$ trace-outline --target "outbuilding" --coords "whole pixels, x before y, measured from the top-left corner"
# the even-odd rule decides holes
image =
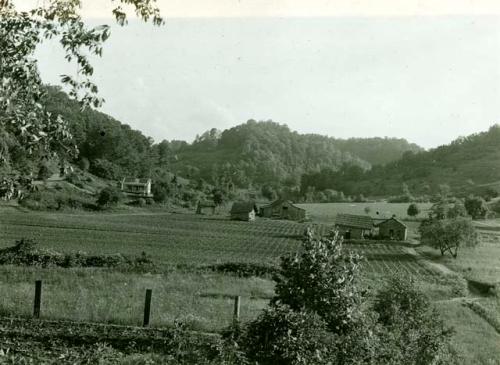
[[[230,211],[230,216],[232,220],[251,221],[255,220],[257,211],[257,208],[254,202],[234,202]]]
[[[306,210],[296,206],[289,200],[283,200],[279,199],[270,204],[261,207],[259,212],[260,216],[269,218],[273,218],[293,220],[298,221],[306,219]]]
[[[392,217],[378,224],[377,226],[379,230],[379,237],[385,239],[404,241],[407,239],[407,232],[408,230],[406,225],[402,222],[394,217]]]
[[[337,215],[335,221],[335,229],[346,239],[362,239],[367,236],[371,234],[373,229],[373,222],[371,217],[367,215],[338,214]]]

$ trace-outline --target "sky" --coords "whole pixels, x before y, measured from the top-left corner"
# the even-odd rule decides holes
[[[156,27],[133,20],[124,29],[114,25],[101,59],[94,59],[95,79],[106,102],[101,110],[145,133],[156,141],[178,139],[192,141],[195,136],[213,127],[225,129],[252,119],[283,123],[302,133],[317,133],[340,138],[382,136],[401,137],[427,148],[447,143],[458,137],[485,130],[494,123],[500,123],[500,6],[492,1],[394,1],[365,2],[361,1],[291,0],[163,0],[159,2],[167,21],[163,27]],[[62,52],[54,42],[47,42],[38,50],[37,57],[44,82],[58,84],[61,73],[75,73],[76,66],[65,63]],[[83,14],[90,25],[112,23],[102,0],[84,0]]]

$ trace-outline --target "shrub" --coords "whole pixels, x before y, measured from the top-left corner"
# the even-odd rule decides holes
[[[331,360],[334,356],[333,352],[335,348],[334,336],[327,329],[327,325],[317,313],[304,311],[298,312],[293,310],[287,305],[269,308],[248,326],[243,342],[243,346],[250,361],[256,363],[264,365],[285,364],[289,365],[310,364],[331,364]]]
[[[38,179],[43,180],[47,180],[52,174],[48,165],[44,163],[40,165],[38,172]]]
[[[465,201],[464,205],[466,209],[468,214],[474,219],[482,219],[486,218],[486,217],[489,212],[489,208],[487,205],[485,200],[481,197],[473,196],[469,196]]]
[[[277,274],[278,270],[276,267],[269,265],[249,263],[241,263],[239,262],[235,263],[229,262],[231,263],[226,263],[213,265],[208,267],[210,269],[217,272],[233,274],[240,277],[270,277]]]
[[[439,317],[436,311],[432,309],[429,301],[423,293],[419,291],[411,277],[393,276],[382,290],[377,294],[373,310],[379,315],[378,320],[381,325],[381,345],[378,350],[379,362],[395,364],[448,364],[450,360],[449,343],[452,333],[451,329],[446,329],[443,322]]]
[[[407,213],[408,216],[413,217],[417,216],[420,212],[420,210],[417,204],[413,203],[408,206]]]
[[[113,187],[106,187],[100,191],[98,195],[97,202],[98,206],[102,207],[116,205],[122,200],[123,196],[122,192],[118,189]]]
[[[90,163],[88,159],[85,157],[83,157],[78,160],[78,164],[79,168],[83,171],[88,171],[90,167]]]
[[[302,253],[282,258],[280,272],[276,279],[276,295],[274,302],[288,305],[294,310],[306,309],[318,313],[325,321],[331,330],[337,333],[344,333],[349,331],[360,318],[359,306],[361,299],[361,293],[358,286],[358,282],[360,271],[360,265],[363,258],[357,254],[344,251],[342,245],[342,239],[336,231],[329,237],[318,239],[311,238],[304,241]]]

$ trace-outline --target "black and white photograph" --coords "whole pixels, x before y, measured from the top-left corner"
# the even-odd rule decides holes
[[[500,1],[489,0],[0,0],[0,364],[109,365],[500,365]]]

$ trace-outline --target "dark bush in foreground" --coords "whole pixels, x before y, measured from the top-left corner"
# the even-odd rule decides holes
[[[244,340],[244,347],[249,359],[253,363],[265,365],[272,365],[279,364],[288,365],[311,364],[331,364],[331,360],[334,356],[335,344],[334,335],[327,330],[327,325],[315,312],[300,311],[293,311],[289,306],[276,306],[268,309],[256,320],[249,325]]]

